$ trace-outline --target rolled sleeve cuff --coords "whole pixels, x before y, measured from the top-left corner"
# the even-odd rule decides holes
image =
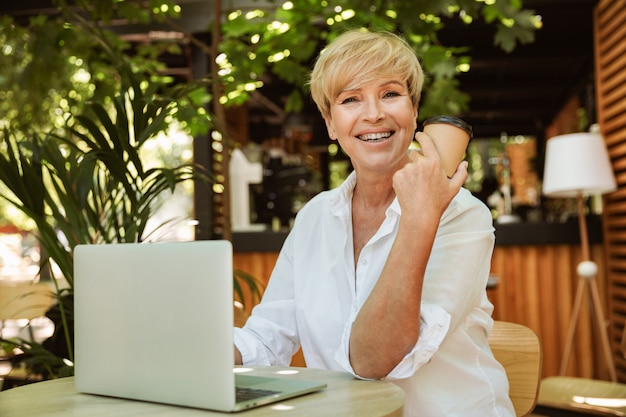
[[[432,357],[437,351],[449,329],[451,318],[450,314],[442,308],[435,305],[423,304],[421,307],[420,322],[420,333],[418,341],[415,346],[387,376],[385,379],[405,379],[411,377],[420,367],[429,362]],[[366,379],[359,376],[353,369],[350,363],[349,356],[349,342],[351,330],[356,314],[353,315],[343,335],[341,344],[335,355],[335,359],[342,368],[356,377],[362,379]]]
[[[350,373],[356,377],[360,379],[368,379],[360,376],[354,371],[351,365],[349,357],[349,344],[352,326],[356,318],[356,312],[353,312],[350,317],[347,323],[343,333],[340,345],[338,349],[335,353],[335,359],[341,368]]]
[[[271,362],[266,351],[256,337],[249,332],[241,328],[234,328],[233,336],[235,345],[241,354],[242,358],[242,364],[248,366],[256,365],[257,366],[270,366]]]

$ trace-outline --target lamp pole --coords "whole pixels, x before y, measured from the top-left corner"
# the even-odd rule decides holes
[[[583,296],[585,289],[589,288],[591,292],[592,309],[594,310],[595,315],[603,352],[611,381],[616,382],[617,378],[606,326],[603,307],[599,295],[598,285],[596,280],[597,270],[597,264],[590,260],[590,255],[586,219],[582,192],[578,192],[577,199],[579,222],[579,229],[583,260],[578,264],[577,271],[579,277],[575,299],[567,336],[564,354],[561,365],[560,375],[564,375],[571,355],[572,344],[577,322],[580,312]]]

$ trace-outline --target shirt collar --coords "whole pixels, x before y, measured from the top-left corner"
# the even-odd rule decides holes
[[[332,214],[340,217],[348,212],[349,213],[351,209],[352,198],[354,189],[356,185],[356,172],[352,171],[346,179],[336,190],[335,195],[332,200],[330,206],[330,210]]]

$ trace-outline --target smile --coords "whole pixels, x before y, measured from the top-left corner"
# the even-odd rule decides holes
[[[363,141],[371,142],[382,141],[390,137],[393,133],[394,132],[380,132],[378,133],[367,134],[363,135],[357,136],[357,138]]]

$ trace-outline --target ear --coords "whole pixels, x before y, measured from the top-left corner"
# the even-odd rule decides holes
[[[325,123],[327,128],[328,134],[331,140],[337,140],[337,136],[334,128],[333,127],[333,123],[331,119],[327,118],[325,118]]]

